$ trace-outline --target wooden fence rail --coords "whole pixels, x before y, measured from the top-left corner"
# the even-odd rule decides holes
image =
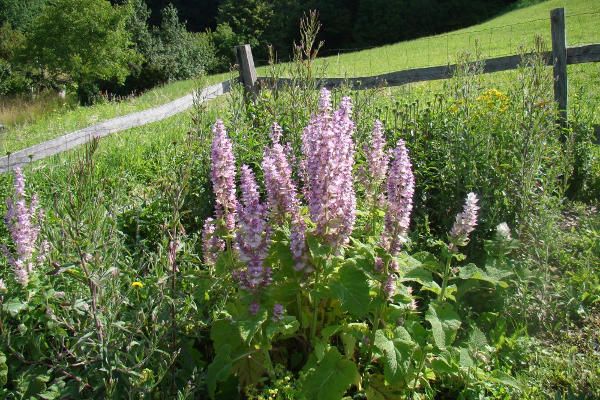
[[[189,94],[166,104],[131,114],[107,120],[103,122],[68,134],[9,154],[0,158],[0,174],[34,161],[67,151],[90,141],[94,138],[100,138],[124,130],[162,120],[188,109],[193,105],[195,96],[199,102],[208,101],[218,96],[230,92],[230,81],[225,81],[206,87],[197,94]]]
[[[112,119],[104,122],[16,152],[0,158],[0,174],[31,162],[63,152],[85,143],[95,138],[103,137],[112,133],[164,119],[187,109],[193,105],[193,95],[190,94],[167,104],[129,115]],[[555,99],[561,113],[561,123],[567,123],[567,65],[592,62],[600,62],[600,43],[567,48],[564,9],[551,10],[552,51],[544,52],[542,56],[547,66],[553,66]],[[385,86],[397,86],[411,83],[451,78],[456,70],[458,65],[447,65],[412,69],[388,73],[382,75],[352,78],[325,78],[318,81],[318,85],[332,88],[347,85],[354,89],[364,89]],[[271,78],[257,77],[250,45],[242,45],[235,48],[240,70],[240,81],[248,92],[254,94],[262,85],[283,84],[291,84],[292,80],[285,78],[278,78],[275,83]],[[491,73],[516,69],[523,60],[523,55],[511,55],[483,60],[483,73]],[[204,102],[230,91],[230,82],[226,81],[204,88],[198,96]]]
[[[375,76],[343,78],[324,78],[318,80],[318,85],[330,88],[334,88],[344,85],[356,90],[374,88],[385,86],[400,86],[404,84],[452,78],[458,65],[454,65],[427,67],[398,71]],[[600,62],[600,44],[592,44],[567,49],[566,64],[575,64],[593,62]],[[516,69],[523,60],[523,55],[511,55],[483,60],[483,73],[492,73]],[[552,51],[542,53],[542,57],[548,66],[553,66]],[[259,77],[257,83],[263,85],[273,84],[273,78]],[[278,78],[276,83],[284,85],[293,82],[289,78]]]

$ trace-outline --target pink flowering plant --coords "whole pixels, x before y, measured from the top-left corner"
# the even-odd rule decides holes
[[[352,117],[352,100],[345,96],[334,109],[329,90],[321,89],[317,110],[302,132],[301,157],[296,174],[282,141],[283,129],[274,122],[261,164],[237,167],[231,144],[222,121],[215,122],[211,174],[216,201],[215,215],[206,221],[203,233],[204,261],[213,275],[231,282],[227,303],[210,329],[215,356],[206,373],[209,396],[220,397],[221,383],[235,377],[242,387],[256,387],[275,377],[278,364],[298,373],[299,396],[309,399],[338,399],[347,394],[365,393],[368,398],[400,398],[417,391],[426,391],[434,381],[471,381],[484,385],[500,382],[517,387],[516,381],[486,365],[492,355],[478,326],[465,319],[460,299],[472,293],[506,287],[505,279],[511,273],[507,263],[510,235],[498,235],[489,247],[489,262],[484,269],[466,261],[461,251],[476,227],[480,205],[477,195],[469,192],[462,212],[458,213],[446,241],[439,241],[440,256],[425,252],[409,254],[410,230],[415,180],[409,149],[401,138],[389,149],[382,122],[375,121],[369,144],[359,153],[354,142],[356,127]],[[254,175],[259,170],[264,178],[262,190]],[[357,193],[365,193],[365,200],[357,199]]]

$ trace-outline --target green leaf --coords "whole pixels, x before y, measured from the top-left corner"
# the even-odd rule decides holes
[[[375,336],[375,345],[384,355],[384,373],[386,381],[393,385],[404,383],[409,379],[408,372],[413,348],[414,344],[406,331],[400,332],[401,337],[393,340],[388,338],[383,330],[377,330]]]
[[[264,374],[266,370],[265,366],[267,361],[264,352],[260,351],[248,355],[235,362],[232,367],[232,372],[238,377],[239,383],[242,387],[258,383]]]
[[[217,352],[216,356],[211,364],[207,367],[207,375],[206,377],[209,395],[213,399],[215,398],[215,394],[217,382],[226,380],[231,372],[232,362],[230,354],[232,348],[228,345],[222,345]]]
[[[270,322],[267,326],[265,332],[268,340],[272,340],[276,336],[281,334],[282,338],[290,337],[298,330],[300,325],[296,317],[292,316],[285,316],[281,321],[275,322]]]
[[[431,271],[422,267],[412,267],[407,269],[403,276],[401,278],[401,282],[411,281],[416,282],[422,285],[422,290],[430,291],[436,294],[441,293],[441,288],[438,283],[434,281],[433,276]]]
[[[458,278],[465,280],[470,279],[482,281],[487,282],[495,286],[497,285],[505,288],[508,286],[506,282],[500,280],[507,275],[500,272],[494,275],[490,275],[485,271],[481,269],[474,264],[471,263],[466,265],[459,268],[459,273]]]
[[[426,313],[425,319],[431,324],[434,341],[438,348],[443,349],[452,344],[460,327],[461,323],[459,315],[454,310],[450,304],[446,303],[431,303]]]
[[[222,319],[214,322],[210,334],[214,347],[217,351],[224,346],[229,346],[231,350],[235,350],[242,345],[242,339],[240,335],[239,330],[230,320]]]
[[[369,386],[365,390],[368,400],[396,400],[406,398],[406,394],[404,390],[399,389],[395,389],[391,386],[386,386],[385,381],[382,375],[379,374],[375,375],[371,375],[369,378]]]
[[[6,363],[7,358],[6,357],[4,353],[0,351],[0,387],[4,387],[6,385],[7,381],[8,371],[8,367]]]
[[[348,388],[353,384],[358,384],[360,377],[356,366],[353,362],[343,358],[336,348],[331,346],[318,366],[309,369],[302,383],[302,390],[308,400],[338,400],[342,398]]]
[[[311,235],[307,235],[306,239],[307,243],[311,256],[314,260],[321,259],[325,259],[331,252],[331,247],[328,245],[321,242],[318,237]]]
[[[475,364],[469,352],[469,349],[465,348],[460,348],[460,356],[459,363],[462,369],[463,368],[471,368],[475,366]]]
[[[348,333],[342,332],[340,335],[344,349],[344,353],[347,359],[353,359],[356,346],[357,338],[353,335]]]
[[[237,325],[238,325],[240,335],[242,339],[245,343],[249,345],[253,338],[260,329],[263,323],[267,320],[268,314],[267,310],[263,306],[261,309],[255,316],[251,316],[251,318],[246,320],[238,321]]]
[[[510,375],[500,370],[494,370],[487,374],[484,371],[478,370],[480,379],[503,385],[512,387],[522,392],[524,389],[523,385]]]
[[[26,308],[26,304],[15,298],[12,298],[7,302],[3,304],[3,310],[7,312],[13,317],[14,317],[20,312]]]
[[[341,326],[339,325],[328,325],[321,330],[321,337],[325,342],[329,342],[329,339],[340,330]]]
[[[368,280],[364,272],[353,267],[348,266],[341,268],[337,276],[333,275],[330,286],[333,296],[339,300],[343,310],[358,318],[365,316],[369,310],[370,301]]]

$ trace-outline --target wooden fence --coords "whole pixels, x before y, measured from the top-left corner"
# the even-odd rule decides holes
[[[551,10],[550,19],[552,43],[552,50],[541,54],[543,61],[549,66],[553,66],[554,88],[554,96],[559,108],[561,117],[561,124],[566,124],[568,103],[568,86],[567,65],[594,62],[600,62],[600,44],[591,44],[567,48],[565,17],[564,7]],[[374,76],[343,78],[324,78],[318,80],[317,85],[332,88],[345,85],[355,90],[366,89],[387,86],[398,86],[411,83],[452,78],[458,66],[454,64],[443,66],[434,66],[398,71]],[[270,78],[257,77],[249,44],[236,48],[240,70],[240,80],[248,90],[254,92],[262,85],[268,86],[273,84],[284,85],[291,83],[291,79],[279,78],[275,82]],[[517,69],[521,64],[525,55],[508,55],[479,61],[483,64],[483,73],[491,73]]]
[[[0,158],[0,174],[34,161],[69,150],[98,137],[103,137],[112,133],[158,121],[188,109],[192,105],[193,95],[188,95],[170,103],[144,111],[113,119],[13,153]],[[546,65],[553,66],[555,100],[561,113],[560,124],[566,124],[568,101],[567,65],[592,62],[600,62],[600,43],[567,48],[564,9],[560,8],[552,10],[550,16],[552,39],[552,50],[542,55]],[[318,85],[332,88],[346,85],[357,90],[385,86],[397,86],[410,83],[451,78],[457,69],[457,65],[445,65],[405,70],[374,76],[347,78],[325,78],[318,81]],[[249,93],[257,92],[262,84],[273,84],[271,79],[257,76],[250,46],[242,45],[235,48],[240,70],[240,81]],[[512,55],[483,60],[483,73],[491,73],[516,69],[522,61],[522,55]],[[230,85],[228,80],[203,89],[199,97],[203,102],[229,92]],[[285,78],[279,78],[276,83],[284,85],[292,81]]]

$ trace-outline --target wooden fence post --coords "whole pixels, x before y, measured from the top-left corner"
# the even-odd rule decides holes
[[[235,47],[236,52],[236,56],[240,70],[240,79],[247,93],[254,94],[256,90],[257,75],[254,64],[251,48],[249,44],[241,45]]]
[[[565,18],[564,7],[551,10],[552,55],[554,86],[554,96],[559,108],[560,120],[560,125],[566,128],[567,120],[568,92],[567,67],[567,50],[566,39]]]

